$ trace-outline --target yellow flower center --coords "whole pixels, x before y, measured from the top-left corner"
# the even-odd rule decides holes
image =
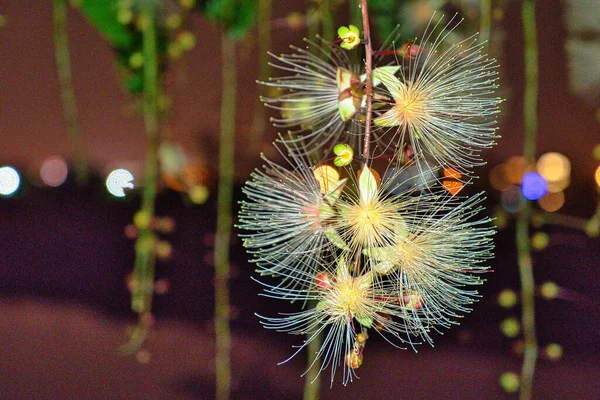
[[[348,279],[337,283],[335,305],[336,313],[344,315],[354,316],[364,303],[366,295],[366,289],[359,280],[349,277]]]
[[[351,45],[353,45],[359,41],[359,39],[358,35],[357,35],[352,32],[350,32],[344,39],[345,42]]]
[[[382,236],[382,231],[389,231],[391,222],[387,217],[390,215],[381,202],[372,201],[368,203],[358,203],[349,210],[347,223],[351,230],[354,237],[359,240],[362,244],[372,245],[374,243],[379,243],[383,241]]]
[[[425,109],[425,102],[422,94],[409,87],[403,92],[403,95],[396,99],[395,109],[404,122],[413,122],[423,116]]]

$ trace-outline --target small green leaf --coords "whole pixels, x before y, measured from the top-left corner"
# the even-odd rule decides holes
[[[355,105],[353,97],[347,97],[338,101],[338,110],[340,117],[343,122],[350,120],[353,116],[357,114],[358,111]]]
[[[344,257],[340,256],[337,260],[338,264],[336,270],[336,278],[339,282],[343,280],[349,276],[349,273],[348,266]]]
[[[339,92],[352,88],[352,82],[357,76],[356,74],[342,67],[338,67],[336,71],[336,82]]]
[[[372,328],[373,320],[372,318],[366,317],[361,317],[355,316],[356,320],[363,326],[367,328]]]
[[[343,250],[349,250],[349,248],[345,242],[341,237],[337,231],[332,227],[329,227],[324,230],[325,235],[330,242],[337,247]]]
[[[375,126],[390,127],[397,126],[402,124],[402,118],[395,108],[391,108],[391,109],[387,111],[382,115],[376,118],[374,118],[373,122]]]
[[[321,222],[326,220],[335,216],[335,212],[334,210],[329,204],[325,203],[321,203],[319,207],[319,219]]]
[[[372,73],[372,84],[374,87],[379,85],[382,83],[381,76],[384,74],[388,75],[395,76],[395,73],[401,68],[398,66],[382,66],[384,67],[375,68]],[[366,74],[362,74],[360,77],[361,82],[366,82]]]
[[[343,178],[331,186],[331,187],[324,196],[324,200],[330,205],[333,206],[340,196],[342,192],[344,186],[347,180],[347,178]]]
[[[377,185],[376,178],[366,165],[362,169],[359,180],[359,184],[360,198],[362,203],[369,203],[375,199],[377,192]]]
[[[80,0],[77,4],[79,9],[93,24],[100,32],[114,47],[123,48],[129,48],[133,44],[135,33],[120,22],[117,17],[119,9],[119,4],[120,0]]]
[[[256,12],[256,0],[208,0],[205,6],[205,12],[207,16],[222,25],[232,40],[241,40],[252,28],[256,20],[255,16]]]

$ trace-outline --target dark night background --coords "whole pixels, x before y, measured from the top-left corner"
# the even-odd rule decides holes
[[[211,399],[214,395],[214,371],[212,239],[215,227],[215,182],[210,182],[212,196],[204,206],[189,206],[178,193],[165,190],[158,197],[157,214],[173,216],[178,228],[169,238],[174,249],[171,261],[158,264],[157,275],[170,281],[170,292],[155,299],[156,326],[146,347],[152,356],[148,364],[118,355],[117,348],[125,340],[125,328],[134,321],[125,280],[134,262],[133,242],[122,233],[139,206],[135,194],[122,201],[109,197],[103,185],[104,176],[112,167],[143,160],[145,140],[142,117],[128,110],[129,97],[121,88],[112,52],[105,42],[78,12],[69,10],[72,69],[86,156],[98,176],[83,188],[70,179],[59,188],[42,188],[26,182],[16,197],[0,199],[0,399]],[[322,398],[509,399],[497,382],[501,372],[519,370],[521,361],[499,330],[499,322],[515,313],[497,306],[496,293],[505,288],[519,289],[513,227],[511,223],[496,236],[496,256],[481,300],[459,325],[436,337],[436,347],[420,346],[419,353],[397,350],[377,339],[370,341],[357,382],[343,388],[339,378],[329,390],[327,370],[323,376]],[[578,230],[548,225],[541,228],[550,235],[550,247],[533,255],[536,282],[551,280],[568,289],[570,299],[537,302],[538,341],[542,347],[553,342],[563,345],[564,357],[556,363],[540,359],[534,388],[538,399],[600,399],[600,300],[600,241]],[[35,169],[47,156],[70,154],[62,113],[52,39],[51,3],[47,1],[5,0],[0,5],[0,14],[7,16],[7,25],[0,30],[0,165],[12,164],[21,171]],[[571,159],[571,181],[561,213],[589,219],[599,200],[592,174],[597,165],[590,150],[600,142],[600,125],[595,116],[597,106],[573,94],[569,87],[564,1],[538,1],[538,30],[540,49],[540,74],[538,154],[556,150]],[[236,238],[231,248],[235,274],[230,284],[235,317],[233,321],[233,398],[302,398],[304,360],[302,355],[279,367],[302,339],[262,329],[253,313],[276,313],[278,303],[258,296],[259,286],[250,279],[253,268]],[[216,175],[220,93],[219,32],[215,26],[194,14],[189,27],[196,35],[198,44],[176,67],[180,72],[173,98],[176,113],[169,125],[169,135]],[[502,25],[506,34],[500,72],[505,101],[498,146],[483,155],[491,167],[522,151],[523,46],[519,2],[508,2]],[[236,201],[242,198],[238,187],[259,162],[258,154],[245,154],[256,95],[256,44],[251,40],[239,46],[236,172],[238,186]],[[288,43],[298,43],[304,33],[283,31],[274,34],[275,54],[286,50]],[[499,193],[490,188],[485,167],[476,188],[488,190],[490,211],[498,203]],[[274,16],[282,17],[301,6],[291,1],[275,2]],[[275,131],[265,133],[265,152]]]

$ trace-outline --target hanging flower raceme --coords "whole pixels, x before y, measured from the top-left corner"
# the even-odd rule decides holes
[[[479,155],[482,149],[488,148],[495,144],[497,116],[501,99],[495,95],[497,87],[497,65],[495,60],[487,58],[483,51],[484,43],[478,44],[474,36],[446,48],[444,43],[454,30],[448,26],[456,23],[454,16],[444,26],[443,17],[428,27],[420,43],[410,47],[409,56],[404,57],[398,75],[384,70],[375,70],[373,76],[384,83],[377,89],[374,101],[376,112],[375,125],[382,129],[378,136],[385,136],[385,140],[397,149],[409,144],[420,157],[416,159],[433,158],[442,168],[452,168],[462,175],[471,176],[473,167],[484,164]],[[434,34],[441,29],[440,34]]]
[[[244,235],[246,247],[258,248],[258,263],[268,264],[260,272],[275,273],[283,278],[279,284],[264,283],[266,297],[301,300],[305,304],[312,299],[316,305],[298,313],[276,318],[264,318],[265,327],[297,334],[310,334],[309,342],[321,331],[326,336],[317,356],[323,358],[320,371],[331,366],[332,380],[337,368],[344,365],[343,382],[348,383],[363,360],[365,346],[357,336],[371,328],[398,344],[406,343],[413,347],[422,341],[432,342],[431,331],[449,327],[479,296],[471,287],[482,283],[478,274],[486,270],[484,263],[491,255],[493,229],[489,227],[489,218],[477,219],[481,195],[465,200],[443,189],[432,190],[434,182],[424,182],[413,174],[407,174],[408,167],[387,166],[382,179],[374,166],[370,168],[355,161],[340,168],[322,163],[312,168],[301,161],[300,167],[288,172],[277,166],[276,178],[257,185],[257,175],[245,190],[253,202],[243,204],[242,217],[244,228],[253,231]],[[336,146],[341,155],[345,146]],[[277,192],[281,197],[272,197],[271,191]],[[277,249],[271,253],[269,245]]]
[[[455,20],[431,23],[420,43],[405,43],[396,49],[396,30],[390,42],[385,43],[374,62],[370,81],[374,89],[372,98],[366,99],[366,78],[360,55],[360,31],[354,26],[339,28],[337,42],[308,43],[314,48],[305,50],[293,46],[294,54],[275,56],[274,67],[291,74],[262,83],[283,94],[262,99],[282,114],[273,120],[276,127],[289,129],[289,135],[280,139],[279,150],[288,165],[280,165],[266,159],[265,169],[254,172],[242,191],[247,195],[239,213],[243,242],[257,264],[265,297],[297,301],[302,311],[261,318],[264,327],[307,337],[294,355],[323,334],[311,368],[330,371],[332,383],[337,370],[343,369],[343,384],[352,381],[362,363],[367,362],[366,341],[376,333],[396,347],[415,347],[422,342],[433,343],[433,333],[451,327],[479,297],[476,289],[492,255],[494,230],[488,218],[478,216],[483,198],[482,194],[469,197],[458,195],[471,178],[472,168],[483,163],[478,153],[494,144],[500,99],[495,95],[497,75],[495,60],[487,59],[473,38],[445,46]],[[371,127],[364,126],[369,101],[374,118]],[[393,63],[401,59],[401,66],[384,62],[388,54],[394,54]]]

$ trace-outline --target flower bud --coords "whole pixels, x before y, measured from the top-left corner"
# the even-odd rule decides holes
[[[358,351],[352,350],[351,352],[347,354],[345,360],[346,364],[349,368],[356,369],[360,367],[362,365],[363,361],[363,356],[362,351]]]
[[[330,289],[332,286],[333,280],[334,278],[329,273],[325,271],[321,271],[316,275],[315,280],[315,285],[320,289],[327,290],[325,289]]]

